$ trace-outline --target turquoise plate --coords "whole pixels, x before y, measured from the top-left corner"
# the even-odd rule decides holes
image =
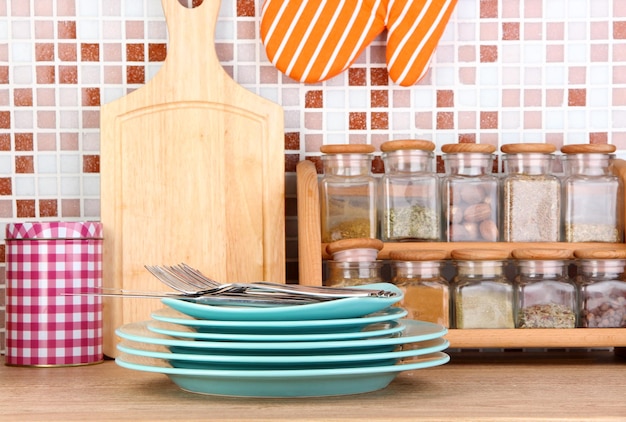
[[[190,327],[159,321],[152,320],[147,322],[148,329],[153,332],[168,335],[172,337],[199,340],[230,341],[277,342],[302,341],[319,341],[342,340],[383,337],[398,333],[406,329],[405,325],[395,321],[384,323],[370,324],[360,331],[347,332],[298,334],[291,333],[285,334],[255,334],[227,333],[199,332]]]
[[[163,308],[155,311],[151,316],[155,320],[191,327],[201,332],[251,334],[278,334],[297,333],[301,334],[312,333],[332,333],[358,331],[371,324],[397,320],[404,317],[409,313],[404,309],[394,306],[362,317],[339,319],[270,321],[246,321],[245,323],[238,321],[199,320],[169,308]]]
[[[186,353],[197,353],[206,354],[208,350],[215,354],[217,349],[227,353],[262,354],[270,352],[277,354],[312,354],[344,350],[354,353],[370,351],[391,351],[401,344],[429,340],[442,337],[447,333],[447,329],[440,325],[427,322],[403,319],[399,321],[407,327],[403,332],[396,335],[381,338],[348,340],[284,342],[254,342],[181,340],[170,336],[152,332],[148,328],[149,321],[126,324],[116,330],[116,334],[121,338],[141,343],[162,345]]]
[[[382,310],[400,301],[404,293],[395,285],[388,283],[378,283],[353,287],[357,289],[374,289],[392,291],[397,296],[389,297],[358,297],[338,299],[311,304],[268,307],[220,306],[194,303],[180,299],[168,298],[161,299],[164,304],[180,312],[199,319],[210,320],[249,321],[257,321],[262,320],[266,321],[339,319],[359,317]]]
[[[118,350],[127,354],[165,360],[169,362],[173,367],[184,367],[202,369],[276,370],[293,369],[329,368],[347,367],[392,365],[399,360],[431,353],[442,351],[449,347],[449,341],[443,338],[403,345],[403,350],[384,353],[359,353],[355,354],[307,355],[303,356],[293,355],[248,355],[244,356],[236,355],[222,355],[210,353],[204,354],[185,354],[173,353],[163,346],[147,345],[125,340],[117,346]]]
[[[400,372],[428,368],[445,364],[451,359],[446,353],[438,352],[417,357],[408,362],[390,365],[344,368],[288,370],[220,370],[181,368],[174,368],[162,360],[121,353],[115,360],[119,366],[134,370],[166,374],[177,385],[184,390],[195,393],[226,396],[253,397],[301,397],[332,396],[364,393],[386,388]]]

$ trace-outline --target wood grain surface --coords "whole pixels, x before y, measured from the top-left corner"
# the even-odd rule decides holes
[[[238,85],[224,70],[218,60],[214,45],[214,31],[220,5],[220,1],[205,1],[197,8],[182,7],[177,0],[162,0],[169,36],[167,57],[160,71],[143,87],[101,108],[101,219],[104,226],[104,287],[146,291],[165,290],[160,282],[144,269],[144,265],[169,265],[184,262],[221,282],[269,280],[276,282],[285,282],[284,209],[284,132],[282,108]],[[105,304],[105,354],[115,356],[115,329],[124,323],[147,319],[151,310],[161,306],[156,299],[106,299]]]

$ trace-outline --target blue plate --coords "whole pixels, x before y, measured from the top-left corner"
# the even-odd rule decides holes
[[[279,334],[296,333],[303,334],[310,333],[332,333],[360,331],[369,324],[392,321],[405,317],[408,313],[405,309],[394,306],[362,317],[338,319],[304,320],[266,321],[247,321],[243,323],[239,321],[225,321],[196,319],[170,308],[163,308],[152,313],[151,317],[156,320],[192,327],[200,332],[250,334]]]
[[[150,331],[171,336],[177,338],[200,340],[229,341],[278,342],[301,341],[319,341],[342,340],[383,337],[398,333],[405,329],[405,325],[399,323],[395,321],[385,323],[369,324],[360,331],[347,332],[299,334],[292,333],[282,334],[254,334],[199,332],[191,327],[153,320],[147,322],[147,326]]]
[[[274,370],[295,369],[330,368],[366,366],[381,366],[394,364],[399,360],[436,352],[442,351],[449,347],[449,341],[442,338],[404,345],[402,350],[393,352],[379,353],[338,354],[326,355],[316,354],[303,356],[295,355],[221,355],[212,353],[202,354],[185,354],[173,353],[163,346],[147,345],[125,340],[117,346],[118,350],[127,354],[165,360],[175,367],[182,367],[202,369]]]
[[[438,352],[417,357],[409,362],[390,365],[344,368],[287,370],[223,370],[180,368],[174,368],[162,360],[121,353],[115,360],[119,366],[134,370],[165,374],[182,389],[194,393],[227,396],[254,397],[299,397],[332,396],[365,393],[385,388],[400,372],[429,368],[447,363],[450,358],[446,353]]]
[[[357,289],[372,289],[392,291],[397,295],[390,297],[358,297],[338,299],[311,304],[268,307],[220,306],[194,303],[180,299],[168,298],[161,299],[164,304],[180,312],[199,319],[210,320],[245,321],[255,321],[313,320],[351,318],[359,317],[382,310],[400,301],[403,296],[403,291],[391,283],[378,283],[353,287]]]
[[[380,338],[351,340],[281,342],[254,342],[181,340],[170,336],[152,332],[148,328],[149,321],[126,324],[116,330],[116,334],[123,339],[131,340],[140,343],[163,345],[180,352],[205,354],[209,352],[214,353],[243,354],[263,354],[267,353],[280,354],[295,354],[340,353],[345,350],[351,353],[363,353],[379,351],[391,351],[400,345],[439,338],[447,334],[447,329],[440,325],[428,322],[409,320],[399,320],[407,329],[397,335]]]

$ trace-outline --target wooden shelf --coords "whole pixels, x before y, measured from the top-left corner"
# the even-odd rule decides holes
[[[574,329],[451,329],[447,336],[453,348],[529,348],[626,347],[626,328],[576,328]],[[322,286],[322,261],[330,258],[325,251],[326,244],[321,241],[318,175],[314,163],[306,160],[298,163],[297,168],[298,237],[299,269],[299,284]],[[481,242],[386,242],[379,255],[380,259],[389,259],[389,251],[408,248],[429,249],[442,249],[449,252],[455,249],[476,248],[512,249],[533,247],[562,248],[572,250],[583,248],[604,247],[626,249],[626,243],[583,243],[549,242],[535,243]],[[614,164],[614,170],[626,184],[626,161],[617,159]]]

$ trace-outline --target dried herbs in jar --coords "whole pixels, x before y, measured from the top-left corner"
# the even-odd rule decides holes
[[[382,241],[400,241],[404,240],[421,241],[435,241],[440,239],[440,220],[439,179],[433,169],[434,156],[433,151],[435,146],[432,142],[423,140],[396,140],[386,142],[381,145],[385,167],[385,173],[381,179],[379,200],[381,212],[380,230]]]
[[[569,262],[573,256],[571,251],[567,250],[542,248],[531,248],[529,249],[516,249],[511,252],[519,271],[515,279],[516,305],[516,328],[575,328],[577,324],[578,306],[577,288],[573,280],[569,279],[568,270]]]

